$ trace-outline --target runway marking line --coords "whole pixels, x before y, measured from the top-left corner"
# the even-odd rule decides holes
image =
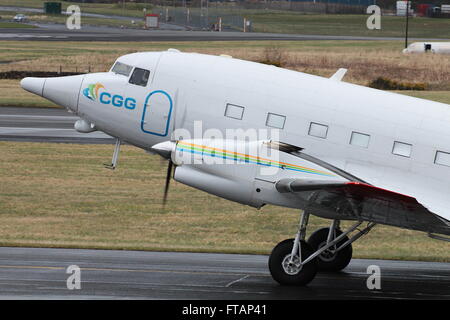
[[[66,269],[62,267],[58,267],[42,266],[17,266],[13,265],[9,266],[5,265],[0,265],[0,268],[5,268],[22,269],[46,269],[59,270],[63,270]]]
[[[236,276],[245,275],[238,280],[242,280],[250,276],[261,277],[270,277],[269,275],[259,274],[237,273],[212,272],[192,271],[167,270],[155,269],[130,269],[108,268],[100,268],[80,267],[81,270],[90,271],[100,271],[123,272],[130,272],[153,273],[168,273],[191,274],[216,275],[223,275]],[[5,269],[37,269],[60,270],[65,270],[65,267],[38,266],[31,266],[9,265],[0,265],[0,268]]]
[[[234,284],[246,279],[250,277],[250,275],[245,275],[245,276],[231,282],[226,285],[225,287],[227,287],[227,288],[233,285]]]

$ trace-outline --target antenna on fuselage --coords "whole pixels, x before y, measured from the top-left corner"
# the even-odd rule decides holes
[[[348,70],[344,68],[341,68],[337,70],[329,79],[336,81],[341,81],[345,75]]]

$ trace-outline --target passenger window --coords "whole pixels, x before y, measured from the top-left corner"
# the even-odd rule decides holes
[[[227,104],[226,106],[225,115],[226,116],[230,118],[241,120],[242,120],[244,111],[244,107],[239,106],[231,104]]]
[[[395,141],[394,144],[392,152],[393,154],[405,157],[411,157],[412,149],[412,145],[410,144],[399,142]]]
[[[450,153],[439,151],[437,151],[435,159],[435,164],[443,165],[448,166],[450,166]]]
[[[113,72],[117,74],[123,75],[128,77],[130,74],[133,67],[129,65],[120,62],[116,62],[111,70]]]
[[[285,116],[272,113],[268,113],[266,122],[266,126],[282,129],[284,128],[286,118]]]
[[[327,137],[328,127],[327,125],[323,125],[318,123],[311,122],[308,134],[315,137],[324,138],[324,139]]]
[[[350,143],[352,145],[358,146],[359,147],[368,148],[370,139],[370,135],[356,132],[352,132]]]
[[[135,68],[129,80],[129,83],[141,86],[146,86],[149,78],[150,72],[150,71],[143,69],[139,68]]]

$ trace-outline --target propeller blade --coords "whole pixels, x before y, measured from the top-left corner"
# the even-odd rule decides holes
[[[169,162],[169,164],[167,169],[167,173],[166,177],[165,186],[163,200],[163,207],[165,207],[167,200],[168,192],[171,178],[172,172],[173,163],[170,159]]]

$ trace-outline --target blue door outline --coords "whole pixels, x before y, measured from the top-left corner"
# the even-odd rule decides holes
[[[170,122],[173,105],[172,99],[168,93],[162,90],[156,90],[147,95],[147,96],[145,100],[144,105],[141,121],[141,130],[146,133],[159,136],[167,136]],[[144,122],[146,112],[147,110],[148,101],[152,95],[157,94],[157,93],[161,93],[167,97],[169,101],[170,105],[170,107],[167,120],[166,122],[166,126],[164,134],[159,133],[146,130],[144,128],[145,120]]]

